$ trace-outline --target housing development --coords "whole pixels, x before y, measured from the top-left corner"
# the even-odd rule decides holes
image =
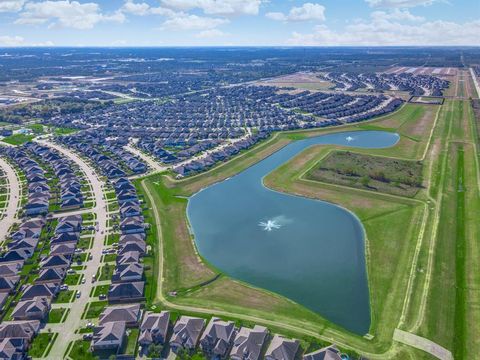
[[[476,359],[480,353],[479,269],[480,199],[480,49],[475,47],[386,47],[371,51],[367,48],[36,48],[0,48],[0,359],[229,359],[240,360],[443,359]]]

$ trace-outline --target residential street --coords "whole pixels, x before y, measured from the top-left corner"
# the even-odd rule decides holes
[[[76,299],[72,305],[70,313],[64,323],[52,327],[52,331],[61,333],[51,350],[49,357],[53,359],[58,359],[62,358],[70,342],[82,336],[74,333],[76,329],[82,326],[82,322],[81,317],[86,305],[90,300],[89,295],[92,288],[97,283],[92,283],[91,280],[96,273],[101,263],[102,251],[107,228],[107,220],[106,201],[103,196],[104,188],[103,190],[104,183],[99,178],[95,171],[80,157],[72,151],[42,139],[39,143],[49,146],[57,150],[77,164],[81,168],[91,185],[95,200],[96,206],[90,211],[96,214],[98,227],[98,231],[95,233],[93,247],[89,250],[92,256],[91,260],[86,262],[86,268],[83,273],[86,280],[85,284],[77,285],[77,290],[81,292],[80,298]]]
[[[15,171],[13,167],[7,162],[4,159],[0,158],[0,167],[2,168],[6,175],[8,182],[7,186],[9,195],[7,199],[7,205],[0,217],[0,243],[4,241],[8,233],[9,228],[13,225],[16,219],[17,212],[20,204],[20,193],[21,189],[20,184]]]

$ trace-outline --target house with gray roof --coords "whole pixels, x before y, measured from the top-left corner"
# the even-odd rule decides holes
[[[200,339],[200,346],[202,350],[207,356],[209,358],[223,359],[227,356],[233,343],[234,338],[236,334],[236,329],[234,323],[231,321],[224,321],[218,318],[213,317],[208,324]]]
[[[253,329],[242,327],[236,335],[233,344],[230,354],[230,358],[233,360],[258,360],[260,356],[265,345],[268,334],[268,329],[262,326],[256,325]]]
[[[142,301],[143,299],[144,285],[144,281],[137,281],[135,282],[115,283],[110,285],[107,296],[109,302],[124,302],[126,303]]]
[[[108,322],[102,325],[95,327],[93,333],[93,337],[91,345],[91,351],[108,350],[112,350],[116,351],[121,347],[125,339],[126,330],[126,326],[125,322],[119,321],[121,322]]]
[[[161,313],[147,312],[145,314],[142,323],[140,327],[140,332],[139,336],[138,341],[141,346],[146,347],[153,343],[158,344],[165,344],[167,335],[170,322],[170,312],[166,311],[159,312]]]
[[[27,343],[24,339],[18,338],[6,338],[0,341],[0,359],[17,360],[22,360],[26,358],[25,352],[27,347]]]
[[[50,309],[51,302],[50,298],[44,297],[36,297],[29,300],[22,300],[18,302],[13,311],[11,317],[15,320],[43,320],[47,315]]]
[[[102,312],[99,317],[99,325],[103,325],[109,322],[116,322],[121,321],[125,323],[127,327],[134,327],[138,326],[142,313],[140,308],[140,304],[132,304],[134,305],[113,306],[109,306],[105,308]]]
[[[325,347],[314,352],[307,354],[303,356],[303,360],[342,360],[340,353],[340,351],[334,345],[330,345],[332,346]]]
[[[8,338],[16,338],[25,339],[29,343],[38,332],[40,328],[40,321],[36,320],[30,320],[26,321],[5,321],[0,324],[0,340]]]
[[[22,298],[20,299],[25,300],[32,299],[36,297],[47,297],[54,298],[58,294],[59,290],[59,285],[55,283],[46,283],[44,284],[38,284],[28,285],[24,288]]]
[[[299,350],[299,340],[288,339],[280,335],[275,335],[272,340],[266,352],[265,356],[265,360],[294,360],[296,357]]]
[[[120,282],[126,282],[137,281],[142,280],[144,268],[144,265],[140,263],[128,263],[130,264],[118,265],[115,269],[115,271],[111,279],[113,283]]]
[[[177,321],[174,327],[172,336],[170,340],[170,345],[173,351],[177,353],[182,349],[192,352],[196,347],[206,322],[204,319],[194,317],[186,316],[181,316]]]

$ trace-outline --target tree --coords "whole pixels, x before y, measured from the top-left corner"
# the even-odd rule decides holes
[[[370,178],[369,176],[363,176],[360,180],[361,184],[365,187],[368,187],[371,179]]]

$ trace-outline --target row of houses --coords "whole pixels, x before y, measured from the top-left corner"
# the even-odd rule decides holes
[[[78,241],[82,227],[82,216],[67,216],[59,220],[49,244],[44,244],[42,248],[38,248],[42,232],[46,227],[46,222],[44,218],[28,220],[20,224],[19,228],[10,235],[6,245],[7,249],[0,258],[0,304],[3,308],[10,297],[11,310],[8,321],[0,322],[0,353],[2,359],[25,359],[27,350],[34,338],[40,330],[47,318],[52,302],[59,292],[66,289],[62,285],[76,250],[75,246]],[[33,265],[32,269],[27,273],[22,275],[21,271],[26,264]],[[45,256],[39,255],[32,264],[33,255],[42,253],[48,245],[49,250]]]
[[[19,167],[25,176],[28,190],[27,201],[23,206],[24,214],[28,216],[46,215],[49,210],[50,190],[44,170],[37,161],[32,158],[25,149],[17,147],[0,147],[0,151],[9,158]]]
[[[59,137],[58,140],[70,148],[76,149],[94,162],[94,163],[108,179],[114,179],[126,176],[130,174],[141,174],[146,172],[147,168],[146,164],[133,155],[123,150],[116,140],[106,140],[107,136],[99,136],[98,130],[87,131],[77,134]],[[106,152],[110,152],[112,156],[107,155]],[[124,139],[128,141],[128,136]]]
[[[17,305],[15,300],[24,288],[27,276],[22,274],[22,270],[26,264],[30,263],[39,242],[41,234],[45,226],[45,220],[41,219],[37,220],[27,220],[20,224],[18,228],[9,235],[0,258],[0,307],[2,310],[2,321],[0,324],[0,353],[2,359],[24,359],[27,351],[31,342],[40,329],[41,321],[35,320],[32,321],[20,319],[18,315],[21,311],[19,305],[25,300],[23,297],[23,292]],[[12,307],[14,307],[10,321],[4,321],[6,311]],[[37,305],[32,305],[30,309],[33,312],[37,311]],[[39,310],[43,309],[44,303],[38,303]]]
[[[143,312],[139,304],[132,305],[112,306],[106,307],[99,317],[99,325],[94,331],[92,346],[93,351],[108,350],[117,351],[124,345],[127,329],[132,328],[139,328],[138,344],[141,354],[149,354],[152,345],[169,346],[172,351],[177,354],[185,353],[192,354],[199,349],[207,359],[257,360],[261,359],[272,360],[290,360],[301,359],[302,351],[299,340],[289,339],[279,335],[271,335],[266,327],[257,325],[252,328],[245,327],[237,328],[233,322],[214,317],[207,324],[206,319],[188,316],[180,316],[174,324],[171,320],[171,315],[169,311],[155,312],[147,311]],[[329,346],[307,354],[302,355],[304,360],[341,360],[340,351],[334,346]]]
[[[24,145],[28,150],[52,168],[55,175],[58,180],[57,189],[59,189],[59,198],[60,208],[63,210],[80,208],[84,206],[84,201],[81,189],[81,178],[77,176],[71,165],[71,162],[61,155],[55,150],[36,143],[30,142]]]
[[[134,186],[128,178],[120,178],[113,183],[119,206],[120,222],[119,228],[121,233],[119,240],[115,268],[107,297],[110,303],[121,302],[139,302],[143,300],[144,289],[145,283],[143,279],[144,266],[140,259],[146,255],[147,250],[145,240],[146,236],[145,229],[145,224],[139,199]]]
[[[119,227],[121,232],[119,240],[115,267],[108,292],[107,299],[110,304],[123,303],[137,303],[129,305],[107,306],[100,316],[98,324],[93,330],[91,346],[92,351],[108,350],[117,352],[121,349],[126,337],[127,328],[137,327],[142,315],[140,304],[144,299],[143,295],[145,283],[144,278],[144,266],[140,259],[147,253],[145,238],[145,225],[141,205],[134,186],[128,179],[123,177],[116,180],[113,184],[119,206],[120,222]]]
[[[442,96],[444,91],[449,85],[448,81],[432,75],[405,73],[398,74],[390,73],[346,73],[332,72],[318,76],[322,79],[333,83],[335,89],[339,90],[352,91],[363,89],[369,89],[377,91],[399,90],[408,92],[412,95],[421,96],[419,95]]]

